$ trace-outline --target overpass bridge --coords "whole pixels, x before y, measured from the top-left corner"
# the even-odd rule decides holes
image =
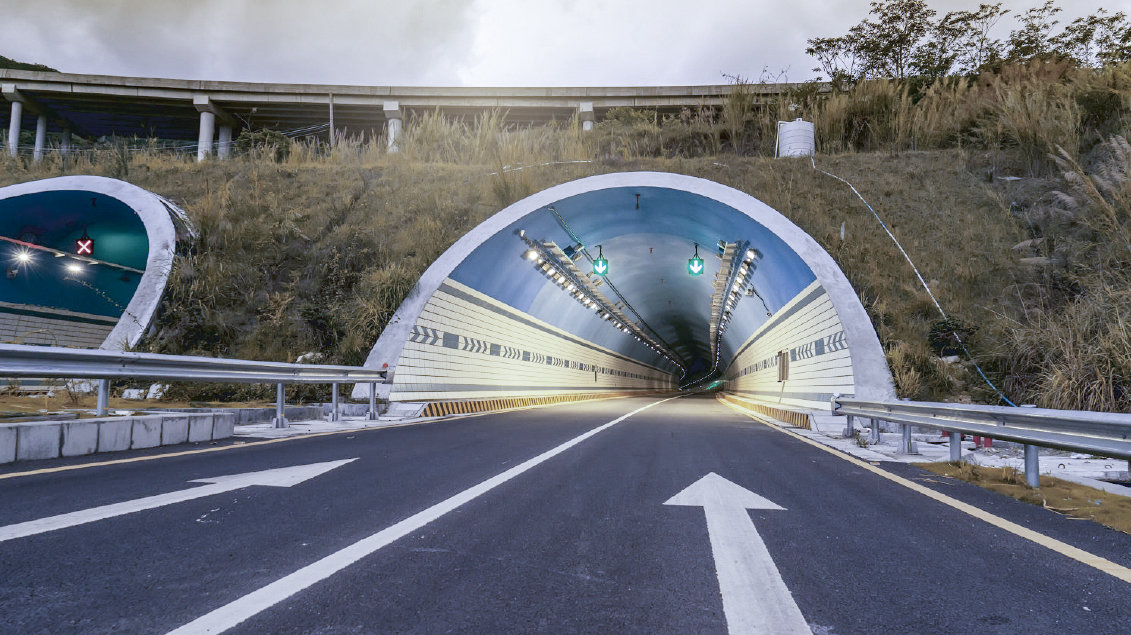
[[[49,134],[57,134],[63,149],[69,147],[71,134],[91,139],[112,135],[199,141],[201,157],[211,154],[214,144],[220,158],[229,155],[231,141],[243,129],[318,129],[318,134],[331,139],[330,130],[338,134],[387,134],[392,144],[403,117],[438,110],[447,116],[471,118],[496,108],[505,112],[508,124],[532,125],[578,118],[587,129],[614,107],[648,108],[663,114],[678,114],[682,109],[719,108],[736,87],[732,85],[649,87],[527,87],[501,88],[288,84],[122,77],[0,69],[0,92],[7,103],[8,139],[18,138],[19,131],[36,129],[35,156],[43,156]],[[776,97],[791,89],[791,84],[755,84],[742,87],[758,101]],[[15,154],[17,147],[8,140],[8,151]]]

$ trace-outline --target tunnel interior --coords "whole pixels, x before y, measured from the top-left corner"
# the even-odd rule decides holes
[[[431,266],[380,336],[366,365],[391,368],[391,381],[383,396],[395,401],[461,399],[603,391],[608,393],[716,386],[760,400],[798,408],[817,408],[834,393],[891,397],[891,379],[878,339],[858,298],[839,267],[815,241],[780,214],[749,195],[711,181],[667,173],[619,173],[586,178],[551,188],[515,203],[468,233]]]
[[[677,367],[631,335],[623,332],[548,278],[535,261],[525,257],[530,249],[519,233],[537,242],[551,241],[562,247],[584,246],[571,252],[579,270],[596,280],[592,262],[602,255],[609,268],[600,289],[610,301],[627,305],[626,315],[639,319],[676,353],[686,370],[685,383],[715,371],[708,328],[711,317],[712,284],[722,265],[718,243],[745,243],[757,252],[751,283],[758,295],[742,296],[720,344],[722,359],[729,359],[747,336],[815,279],[813,272],[788,245],[758,222],[720,202],[688,192],[659,187],[616,187],[570,196],[516,220],[472,252],[452,273],[452,278],[539,319],[622,354],[682,373]],[[687,264],[697,252],[705,267],[700,275],[690,275]],[[610,292],[610,282],[621,294]]]
[[[68,176],[29,182],[0,188],[0,261],[6,274],[0,277],[0,342],[81,348],[129,348],[145,331],[163,292],[175,250],[176,232],[172,219],[184,213],[160,197],[122,181],[96,176]]]

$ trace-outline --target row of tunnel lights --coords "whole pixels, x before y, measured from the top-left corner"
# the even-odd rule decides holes
[[[726,330],[733,315],[733,311],[741,297],[754,269],[753,263],[757,255],[756,249],[750,248],[746,252],[727,297],[718,333],[720,337]]]
[[[631,329],[612,314],[599,307],[599,302],[589,294],[580,288],[571,280],[557,269],[535,249],[529,249],[524,253],[525,258],[533,263],[537,270],[568,293],[576,300],[588,309],[597,309],[597,316],[609,322],[616,328],[626,334],[630,334],[639,342],[683,369],[683,365],[678,361],[650,342],[633,333]]]
[[[18,271],[19,266],[30,266],[34,259],[33,253],[28,249],[22,249],[15,252],[13,256],[15,263],[15,269]],[[81,262],[72,259],[63,266],[68,273],[75,274],[82,273],[85,269]],[[10,268],[9,273],[13,272]],[[61,257],[60,253],[57,257]]]

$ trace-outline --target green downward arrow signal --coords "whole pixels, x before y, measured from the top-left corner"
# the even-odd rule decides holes
[[[696,256],[688,260],[688,271],[690,275],[695,276],[701,275],[704,270],[704,261],[700,258]]]
[[[605,276],[608,272],[608,260],[603,258],[599,258],[593,261],[593,272],[597,275],[601,276]]]

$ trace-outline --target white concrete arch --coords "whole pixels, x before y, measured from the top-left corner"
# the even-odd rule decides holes
[[[51,178],[0,188],[0,200],[19,196],[57,191],[78,191],[95,193],[116,199],[135,211],[147,231],[148,253],[144,272],[123,314],[98,348],[110,350],[128,350],[136,344],[148,328],[165,288],[175,255],[177,231],[172,217],[176,217],[188,231],[192,231],[186,215],[177,206],[160,196],[126,182],[106,177],[80,175]]]
[[[807,293],[813,297],[815,290],[822,290],[835,314],[834,319],[842,329],[828,342],[847,343],[846,365],[850,364],[850,381],[841,392],[869,398],[886,399],[894,397],[893,383],[882,348],[865,310],[848,280],[829,254],[811,237],[781,214],[748,194],[705,179],[676,174],[652,172],[631,172],[593,176],[552,187],[532,195],[507,207],[473,229],[440,256],[427,270],[394,315],[369,354],[366,365],[372,367],[387,365],[393,372],[393,385],[379,389],[379,396],[398,400],[396,382],[407,344],[418,338],[429,304],[464,260],[490,239],[532,214],[574,196],[618,188],[657,188],[695,195],[738,211],[770,231],[800,258],[816,278]],[[814,408],[818,400],[812,392],[809,398],[798,398],[796,405]],[[367,387],[359,385],[354,390],[355,397],[368,395]],[[762,329],[775,326],[772,317]],[[434,394],[418,400],[441,398]],[[813,331],[803,337],[814,337]]]

